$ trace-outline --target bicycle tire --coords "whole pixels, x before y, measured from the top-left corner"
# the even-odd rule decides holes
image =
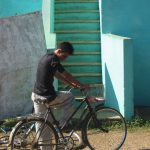
[[[28,150],[30,149],[39,150],[42,148],[46,148],[54,150],[58,149],[57,148],[58,140],[58,136],[56,131],[55,129],[50,122],[46,121],[42,118],[31,117],[29,118],[24,119],[20,121],[19,121],[13,129],[10,135],[9,142],[9,149],[12,150]],[[43,129],[42,127],[43,125]]]
[[[120,112],[115,109],[108,107],[104,107],[100,106],[95,108],[96,119],[92,119],[94,118],[92,114],[91,113],[87,114],[86,118],[85,119],[84,128],[82,129],[82,133],[84,140],[84,141],[88,147],[92,150],[119,150],[125,141],[127,133],[127,128],[125,120],[121,114]]]

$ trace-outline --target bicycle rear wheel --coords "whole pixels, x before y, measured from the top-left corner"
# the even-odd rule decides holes
[[[123,144],[126,138],[127,130],[126,123],[123,117],[117,110],[107,107],[97,107],[95,111],[96,117],[95,117],[89,113],[86,117],[85,120],[85,122],[83,130],[84,140],[88,147],[93,150],[118,150]]]
[[[55,129],[54,128],[49,122],[45,122],[44,119],[40,118],[26,118],[28,119],[23,119],[23,120],[17,123],[17,124],[12,131],[10,135],[9,144],[10,142],[9,146],[11,150],[31,150],[41,150],[45,149],[52,150],[57,150],[58,136]]]

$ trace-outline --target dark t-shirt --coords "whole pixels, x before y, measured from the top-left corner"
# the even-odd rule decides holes
[[[57,71],[61,73],[65,70],[62,65],[61,65],[59,60],[57,56],[53,53],[51,54],[47,54],[42,57],[38,65],[37,71],[36,80],[34,88],[34,93],[35,93],[42,96],[49,98],[50,97],[55,97],[56,95],[56,94],[53,84],[54,79],[54,75],[56,72]]]

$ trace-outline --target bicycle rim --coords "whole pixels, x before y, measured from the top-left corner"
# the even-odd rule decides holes
[[[85,140],[90,149],[97,150],[118,150],[123,144],[125,140],[127,132],[126,124],[124,119],[120,113],[116,110],[111,108],[106,107],[104,108],[97,108],[96,112],[95,110],[97,120],[92,118],[94,117],[91,115],[87,116],[86,120],[85,125],[86,126],[84,130]]]
[[[56,150],[57,148],[57,144],[58,138],[55,130],[52,126],[52,125],[48,123],[44,123],[44,120],[41,120],[33,118],[34,119],[29,119],[22,121],[21,121],[17,124],[13,130],[13,131],[10,137],[10,141],[11,145],[10,144],[11,150],[32,150],[39,150],[43,149]]]

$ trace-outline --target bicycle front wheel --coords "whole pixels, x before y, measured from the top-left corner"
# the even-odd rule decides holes
[[[31,150],[40,150],[42,149],[57,150],[58,136],[54,128],[49,122],[45,122],[44,119],[40,118],[26,118],[28,119],[23,119],[23,120],[17,123],[17,124],[12,131],[10,135],[9,144],[10,142],[9,146],[11,150]]]
[[[95,115],[90,113],[86,116],[83,131],[84,138],[85,142],[90,149],[95,150],[117,150],[122,146],[124,142],[126,137],[127,131],[126,123],[122,115],[117,110],[107,107],[97,107],[95,111]]]

